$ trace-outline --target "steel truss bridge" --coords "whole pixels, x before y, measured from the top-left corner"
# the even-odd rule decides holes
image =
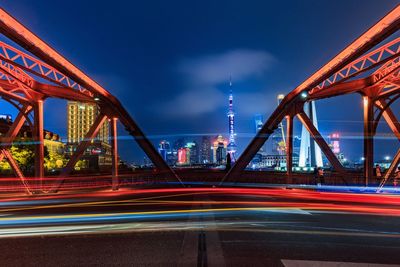
[[[19,112],[8,132],[0,138],[0,161],[6,159],[27,193],[42,192],[56,192],[61,188],[66,178],[70,176],[76,163],[90,144],[91,140],[96,137],[105,120],[110,120],[111,129],[112,165],[111,186],[115,190],[119,187],[117,129],[118,120],[132,136],[154,164],[157,170],[157,174],[181,183],[180,174],[169,167],[129,114],[116,97],[92,79],[9,14],[4,9],[0,9],[0,32],[16,45],[0,42],[0,97],[14,106]],[[339,177],[345,181],[347,173],[326,142],[304,111],[303,106],[307,102],[349,94],[360,94],[363,100],[364,122],[364,168],[363,179],[367,186],[373,175],[373,157],[374,135],[381,119],[385,120],[396,137],[400,140],[400,125],[391,108],[400,95],[400,38],[398,32],[400,25],[400,4],[287,95],[256,135],[228,173],[218,176],[222,183],[236,181],[245,175],[245,169],[258,151],[282,121],[286,120],[287,129],[286,142],[287,168],[286,181],[290,183],[295,175],[292,171],[293,159],[293,119],[297,117],[321,149]],[[88,103],[95,103],[100,107],[100,113],[58,177],[51,184],[45,183],[44,170],[43,103],[49,98],[57,98]],[[30,126],[35,144],[35,178],[33,182],[25,177],[9,149],[24,123]],[[400,161],[400,148],[385,175],[382,185],[394,172]]]

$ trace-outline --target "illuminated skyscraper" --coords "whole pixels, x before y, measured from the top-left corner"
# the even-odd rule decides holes
[[[185,147],[189,149],[190,153],[189,162],[190,165],[194,165],[199,163],[199,147],[196,141],[191,141],[193,142],[187,142],[185,146]]]
[[[209,137],[207,136],[203,136],[202,139],[201,148],[200,163],[204,164],[208,164],[211,163],[211,142]]]
[[[230,85],[229,104],[229,109],[227,114],[228,118],[229,132],[229,142],[227,147],[227,151],[231,156],[232,161],[235,161],[236,157],[236,153],[237,147],[235,141],[235,136],[234,123],[234,119],[235,113],[233,109],[233,101],[232,86],[232,82],[230,79],[229,87]]]
[[[74,101],[68,101],[67,106],[67,135],[68,141],[67,154],[72,154],[75,150],[79,142],[84,139],[87,133],[99,114],[100,110],[96,104],[82,103]],[[106,120],[100,129],[97,137],[92,140],[92,144],[85,152],[82,159],[88,162],[89,168],[98,168],[102,166],[111,166],[111,147],[109,144],[109,122]]]
[[[99,113],[99,109],[97,105],[93,104],[76,102],[74,101],[68,101],[68,143],[77,143],[81,141],[85,136],[94,122]],[[100,129],[96,139],[105,144],[109,144],[109,124],[107,119]]]
[[[301,140],[299,160],[299,167],[323,167],[322,155],[321,151],[318,145],[311,138],[310,134],[304,126],[302,128]],[[318,129],[318,124],[316,112],[315,102],[311,101],[304,104],[304,111],[309,117],[316,129]]]
[[[171,150],[170,143],[168,141],[164,140],[161,140],[159,144],[158,150],[162,158],[166,161],[168,160],[168,154],[172,153],[171,152]]]
[[[329,143],[329,147],[330,147],[332,151],[342,164],[349,164],[341,151],[340,146],[340,134],[336,132],[331,134],[328,137]]]
[[[213,143],[213,163],[220,164],[225,164],[226,162],[226,158],[228,141],[225,139],[224,139],[222,135],[218,135],[218,136],[214,142]]]
[[[329,145],[335,155],[341,154],[340,153],[340,144],[339,133],[332,133],[332,134],[328,136],[329,142],[330,143]]]

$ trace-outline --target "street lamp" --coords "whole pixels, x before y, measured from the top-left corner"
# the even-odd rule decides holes
[[[392,158],[390,156],[386,156],[384,157],[385,161],[388,161]]]

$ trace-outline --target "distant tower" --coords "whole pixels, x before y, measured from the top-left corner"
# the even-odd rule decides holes
[[[299,167],[323,167],[322,155],[321,151],[318,145],[311,138],[310,134],[304,126],[302,128],[301,140],[299,160]],[[316,110],[315,103],[316,102],[313,101],[305,103],[304,107],[304,111],[309,117],[316,129],[318,129],[318,124]]]
[[[229,128],[229,142],[227,147],[227,151],[231,156],[232,161],[236,161],[236,153],[237,147],[235,141],[234,121],[234,118],[235,114],[233,108],[233,102],[232,85],[232,81],[230,78],[229,87],[230,85],[229,104],[229,109],[227,114],[228,118]]]

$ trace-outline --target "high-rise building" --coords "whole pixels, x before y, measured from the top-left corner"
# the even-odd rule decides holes
[[[319,147],[313,139],[312,141],[310,134],[307,129],[303,125],[302,129],[301,140],[299,160],[299,167],[323,167],[322,155],[321,151]],[[304,111],[309,117],[316,129],[318,129],[318,124],[316,112],[315,102],[311,101],[304,104]]]
[[[198,164],[199,162],[200,155],[199,154],[199,148],[197,144],[197,142],[193,141],[191,142],[186,143],[185,148],[188,148],[190,152],[189,160],[189,164],[192,165]]]
[[[100,112],[99,108],[96,104],[84,103],[73,101],[68,101],[67,108],[67,132],[68,143],[67,154],[72,154],[75,150],[79,142],[85,138],[85,136],[96,119]],[[86,150],[82,158],[83,160],[88,161],[89,168],[97,168],[105,166],[111,166],[111,147],[109,144],[109,123],[107,119],[101,127],[97,136],[92,142],[91,146]]]
[[[82,103],[74,101],[68,101],[68,143],[77,143],[81,141],[85,136],[96,119],[100,112],[99,107],[95,104],[86,103]],[[100,129],[96,139],[103,143],[108,144],[109,142],[109,124],[107,119]]]
[[[203,164],[207,164],[211,163],[211,142],[209,137],[207,136],[203,136],[202,139],[201,146],[200,159],[200,163]]]
[[[185,142],[184,138],[180,138],[176,140],[175,141],[173,145],[173,150],[178,151],[178,149],[183,148],[185,146]]]
[[[233,99],[232,86],[232,82],[230,79],[229,87],[230,85],[229,103],[229,107],[227,115],[228,117],[229,140],[229,142],[227,148],[227,152],[230,154],[232,161],[235,161],[237,148],[235,141],[235,135],[236,135],[234,127],[234,121],[235,113],[233,107]]]
[[[337,155],[340,153],[340,144],[339,137],[340,139],[339,133],[333,133],[328,136],[329,141],[329,145],[334,154]]]
[[[336,132],[331,134],[328,137],[329,143],[329,147],[330,147],[332,151],[342,164],[348,164],[348,163],[345,159],[344,154],[341,152],[340,147],[340,134]]]
[[[166,161],[168,160],[168,156],[171,152],[171,150],[170,143],[168,141],[164,140],[161,140],[159,144],[158,150],[162,158]]]
[[[177,164],[180,165],[190,165],[190,148],[183,147],[185,148],[179,148],[178,151],[178,157]]]
[[[226,162],[226,158],[228,142],[222,135],[218,135],[216,139],[213,143],[213,163],[219,164],[219,165],[227,163]]]

